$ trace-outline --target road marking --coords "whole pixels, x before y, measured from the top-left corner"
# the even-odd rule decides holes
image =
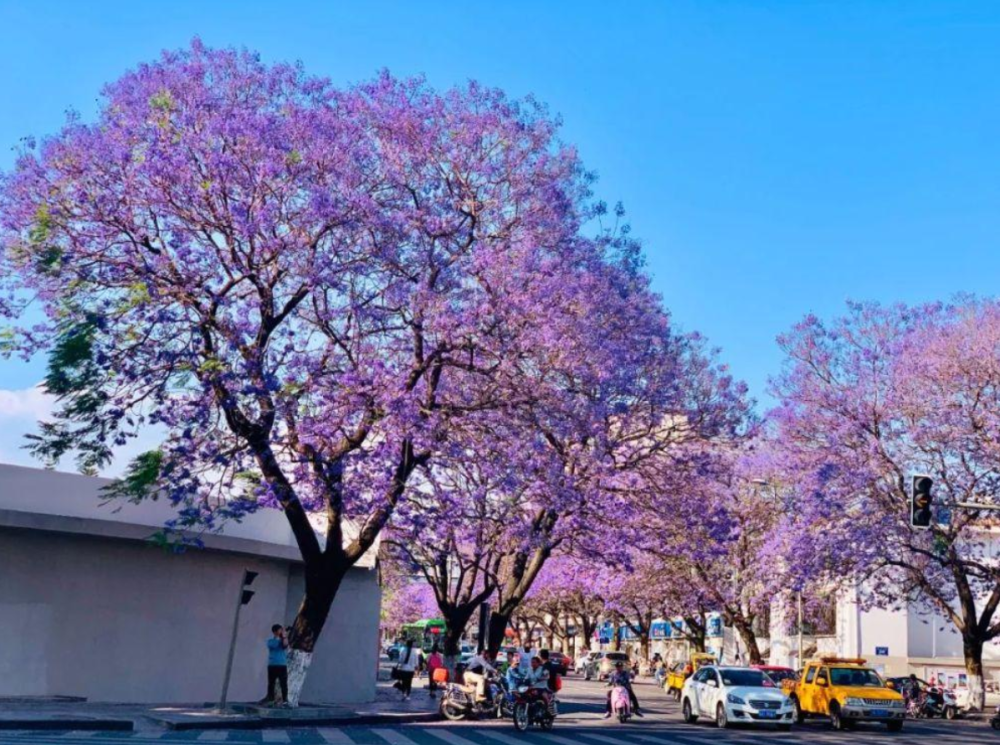
[[[289,737],[286,731],[277,729],[265,729],[261,731],[261,738],[263,743],[289,743]]]
[[[227,730],[206,730],[199,735],[197,739],[200,742],[220,742],[227,741],[229,733]]]
[[[355,745],[354,741],[344,732],[339,729],[316,729],[322,739],[331,745]]]
[[[579,732],[580,736],[589,738],[600,742],[609,743],[612,745],[621,745],[622,741],[621,739],[598,734],[593,734],[585,732]],[[628,733],[622,731],[623,735]]]
[[[450,745],[478,745],[472,741],[446,731],[442,731],[435,729],[425,729],[424,732],[434,737],[436,737],[444,741]]]
[[[477,730],[476,734],[480,736],[484,736],[498,741],[507,745],[524,745],[525,741],[514,737],[497,732],[486,730]]]
[[[560,745],[580,745],[580,741],[576,739],[573,739],[554,734],[547,732],[543,734],[547,740],[553,742],[557,743]]]
[[[374,729],[371,731],[391,745],[417,745],[416,742],[397,730],[385,729]],[[518,745],[524,745],[519,743]]]

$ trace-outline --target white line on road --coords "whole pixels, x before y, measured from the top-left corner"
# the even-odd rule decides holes
[[[573,739],[553,734],[547,731],[545,734],[546,739],[559,745],[580,745],[580,741],[576,739]]]
[[[487,730],[477,730],[476,734],[480,736],[484,736],[498,741],[507,745],[524,745],[524,740],[520,739],[504,734]]]
[[[384,740],[390,745],[416,745],[415,741],[411,739],[402,733],[396,730],[386,729],[373,729],[372,732]]]
[[[263,743],[275,743],[284,744],[289,743],[289,737],[286,731],[277,729],[265,729],[261,731],[261,738]]]
[[[425,733],[438,738],[451,745],[478,745],[472,741],[449,732],[436,729],[423,729]]]
[[[344,732],[339,729],[317,729],[317,731],[324,740],[331,745],[355,745],[354,741]]]
[[[229,732],[226,730],[205,730],[198,736],[197,740],[200,742],[223,742],[228,740]]]

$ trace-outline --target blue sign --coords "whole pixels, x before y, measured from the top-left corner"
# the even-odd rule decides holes
[[[875,646],[875,656],[889,656],[889,648],[886,646]]]
[[[718,638],[723,636],[722,616],[715,614],[708,617],[707,621],[706,636],[710,638]]]
[[[654,640],[661,640],[669,638],[670,633],[668,621],[653,621],[650,630],[650,638]]]

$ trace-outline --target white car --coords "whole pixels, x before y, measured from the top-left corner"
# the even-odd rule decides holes
[[[596,651],[590,651],[576,658],[574,666],[575,672],[582,673],[588,664],[592,663],[596,666],[603,655],[603,652],[594,650]]]
[[[789,730],[793,724],[794,709],[790,700],[763,671],[742,667],[704,666],[684,682],[681,695],[683,717],[686,723],[693,723],[700,717],[712,717],[718,727],[723,728],[735,724],[775,724],[782,730]]]

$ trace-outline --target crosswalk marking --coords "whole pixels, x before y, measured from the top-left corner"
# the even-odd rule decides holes
[[[488,730],[477,730],[476,735],[485,736],[507,745],[524,745],[524,740],[509,736],[501,733]]]
[[[581,732],[580,735],[600,742],[609,743],[612,745],[621,745],[622,739],[611,737],[603,735],[586,732]]]
[[[355,745],[354,741],[344,732],[339,729],[317,729],[319,735],[330,745]]]
[[[438,738],[451,745],[478,745],[472,741],[449,732],[435,729],[425,729],[424,732]]]
[[[545,737],[549,741],[556,743],[559,745],[580,745],[580,741],[576,739],[573,739],[549,733],[546,733]]]
[[[384,740],[390,745],[416,745],[415,741],[411,739],[402,733],[396,730],[386,729],[373,729],[372,732]]]
[[[263,743],[275,743],[284,744],[289,743],[289,737],[286,731],[277,729],[261,730],[261,738]]]
[[[200,742],[223,742],[228,740],[229,731],[223,730],[205,730],[198,736],[197,740]]]

